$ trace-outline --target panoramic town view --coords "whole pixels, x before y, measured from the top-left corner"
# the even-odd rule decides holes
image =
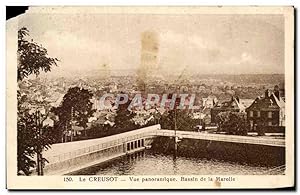
[[[210,175],[285,175],[285,86],[284,63],[284,30],[283,17],[279,15],[190,15],[186,16],[166,15],[132,15],[70,14],[71,25],[59,14],[46,14],[36,17],[29,14],[19,22],[18,37],[18,125],[18,138],[17,147],[18,175]]]

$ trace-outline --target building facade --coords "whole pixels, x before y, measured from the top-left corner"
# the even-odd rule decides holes
[[[257,97],[251,105],[246,109],[247,115],[247,119],[250,125],[250,131],[261,132],[261,131],[266,132],[280,132],[284,130],[285,122],[285,103],[283,99],[281,98],[279,94],[280,92],[275,88],[273,93],[269,92],[271,91],[266,89],[264,97]]]
[[[211,110],[211,123],[216,124],[217,121],[216,120],[218,114],[222,112],[228,112],[226,111],[237,112],[241,112],[245,111],[245,110],[244,106],[240,103],[240,101],[238,97],[232,97],[231,100],[222,102],[216,102]]]

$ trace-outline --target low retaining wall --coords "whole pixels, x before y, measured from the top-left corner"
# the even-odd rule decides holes
[[[90,166],[125,155],[131,153],[142,150],[147,146],[151,144],[153,136],[158,129],[160,129],[160,125],[156,125],[154,126],[148,127],[137,130],[102,138],[81,141],[56,144],[53,145],[50,150],[43,152],[43,157],[50,161],[46,165],[44,169],[44,175],[60,175],[65,174],[79,170],[86,167]]]
[[[205,159],[214,159],[227,161],[232,162],[243,163],[255,165],[268,166],[277,166],[285,164],[285,147],[279,147],[262,145],[243,143],[238,143],[204,140],[183,138],[178,144],[177,150],[176,154],[180,156],[193,157]],[[161,136],[155,138],[152,144],[152,150],[168,154],[174,153],[174,137],[165,137]]]

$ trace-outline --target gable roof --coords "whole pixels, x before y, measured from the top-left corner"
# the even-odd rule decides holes
[[[262,97],[261,96],[256,98],[252,104],[247,108],[247,110],[250,109],[264,110],[265,109],[269,110],[270,109],[278,109],[283,108],[285,107],[285,103],[282,98],[277,98],[275,94],[273,92],[270,96],[266,96]]]
[[[218,102],[214,105],[213,109],[236,109],[243,110],[246,108],[239,102],[238,98],[236,98],[232,97],[231,100],[222,102]]]

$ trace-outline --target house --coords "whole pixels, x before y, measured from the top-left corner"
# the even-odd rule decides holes
[[[217,101],[218,101],[216,97],[217,96],[211,95],[210,95],[206,98],[202,98],[202,106],[206,108],[212,108]]]
[[[249,107],[253,102],[253,99],[240,99],[240,104],[242,104],[242,105],[245,109]]]
[[[210,109],[205,107],[201,112],[197,112],[193,113],[193,119],[195,119],[199,120],[199,124],[203,124],[207,125],[211,124],[211,120]]]
[[[265,132],[280,132],[284,131],[285,121],[285,103],[282,97],[280,97],[280,92],[276,86],[273,93],[269,92],[271,91],[266,89],[264,97],[257,97],[251,105],[246,109],[247,115],[247,119],[250,125],[250,131],[256,131],[258,132],[263,130]]]
[[[217,101],[218,101],[216,97],[217,96],[211,95],[210,95],[206,98],[202,98],[202,108],[200,113],[197,114],[200,116],[197,116],[200,120],[201,125],[203,123],[205,123],[207,125],[211,123],[211,108],[213,108]]]
[[[203,120],[201,121],[207,125],[211,124],[211,108],[205,107],[204,107],[202,111],[202,112],[204,115],[202,119]]]
[[[215,104],[211,110],[211,123],[217,124],[216,123],[216,118],[219,113],[222,112],[232,111],[233,112],[243,112],[245,111],[245,107],[240,103],[240,99],[237,97],[233,97],[232,95],[232,97],[229,101],[219,102],[215,103]]]

